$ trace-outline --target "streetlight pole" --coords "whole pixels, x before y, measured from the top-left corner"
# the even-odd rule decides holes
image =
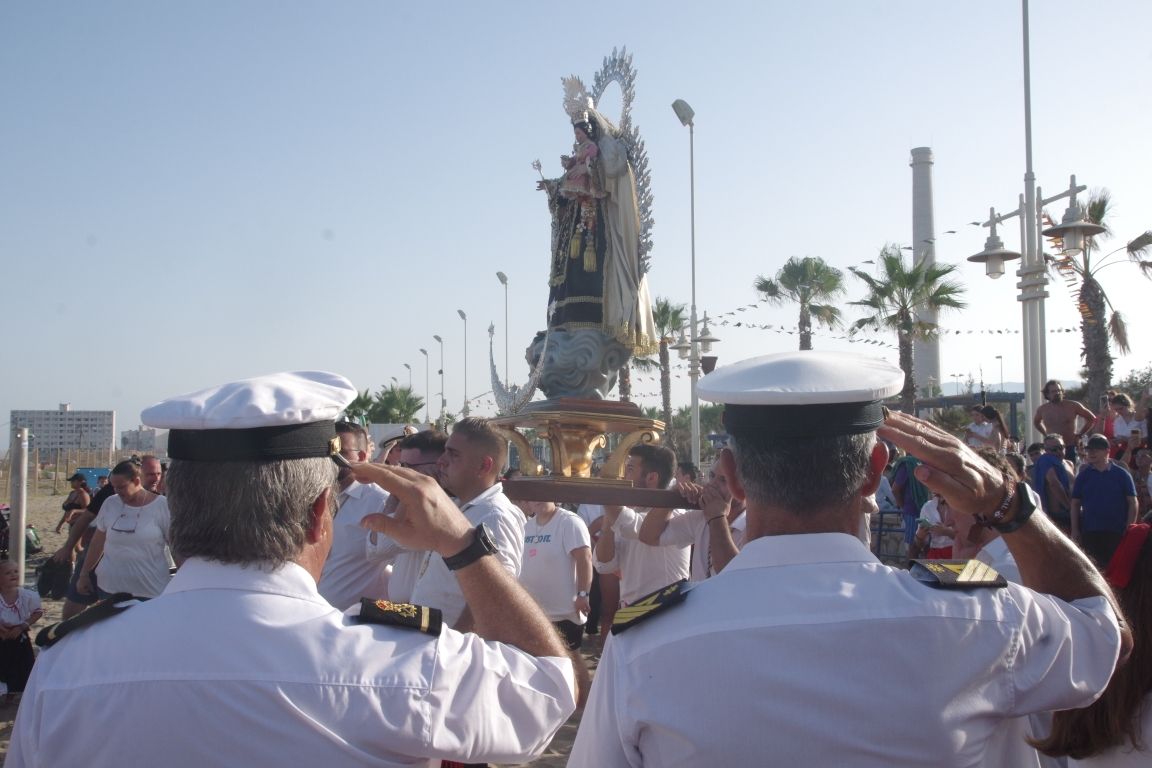
[[[1003,355],[997,355],[996,358],[999,362],[1000,370],[1000,391],[1002,394],[1005,390],[1003,370]]]
[[[1073,244],[1086,234],[1097,234],[1104,229],[1083,220],[1075,201],[1075,193],[1084,189],[1077,186],[1073,175],[1069,192],[1045,201],[1036,185],[1032,157],[1029,8],[1028,0],[1021,0],[1022,24],[1025,148],[1025,187],[1018,213],[1021,218],[1023,258],[1018,272],[1023,332],[1025,407],[1026,415],[1034,413],[1040,404],[1040,390],[1046,378],[1046,335],[1045,306],[1047,279],[1041,245],[1042,239],[1041,226],[1042,208],[1048,202],[1070,194],[1072,200],[1063,224],[1042,234],[1067,234]],[[994,271],[1006,259],[1015,258],[1019,255],[991,248],[995,237],[994,225],[1017,213],[997,217],[994,213],[989,217],[993,232],[983,253],[970,257],[970,261],[987,261],[989,277],[999,277]]]
[[[430,424],[429,402],[430,394],[430,390],[429,383],[430,379],[429,374],[429,356],[427,350],[424,348],[420,348],[419,350],[425,358],[426,364],[425,410],[425,423]]]
[[[690,242],[691,264],[691,299],[690,310],[691,344],[689,366],[691,397],[691,434],[692,444],[691,453],[693,464],[700,465],[700,419],[698,390],[697,386],[700,373],[700,360],[698,338],[696,296],[695,214],[694,205],[694,111],[683,99],[678,99],[671,105],[681,124],[689,128],[690,144]]]
[[[509,335],[508,312],[508,278],[506,274],[499,270],[496,274],[500,282],[504,287],[505,331],[505,386],[510,386],[509,369],[509,362],[508,343]]]
[[[458,309],[457,311],[464,324],[464,342],[463,346],[464,354],[464,372],[463,376],[464,390],[463,396],[464,400],[462,412],[463,416],[467,417],[470,413],[469,400],[467,393],[467,316],[462,309]]]
[[[408,371],[409,375],[409,390],[413,389],[412,388],[412,370],[411,365],[405,362],[403,365]]]
[[[440,401],[441,400],[439,417],[441,428],[445,427],[444,423],[446,408],[446,399],[444,379],[445,375],[444,368],[444,347],[442,338],[437,334],[432,337],[437,341],[440,346],[440,368],[439,372],[441,381]]]

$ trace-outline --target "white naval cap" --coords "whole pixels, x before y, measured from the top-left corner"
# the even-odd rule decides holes
[[[335,439],[335,420],[357,395],[357,390],[346,377],[327,372],[302,371],[271,374],[232,382],[164,400],[140,413],[144,425],[170,429],[168,452],[173,459],[209,461],[255,461],[328,456],[339,449]]]
[[[808,350],[782,353],[753,358],[719,368],[702,378],[698,385],[698,394],[704,399],[725,404],[724,425],[729,434],[761,433],[776,437],[816,437],[862,433],[874,430],[883,422],[882,401],[900,393],[904,383],[904,371],[884,360],[859,354]]]

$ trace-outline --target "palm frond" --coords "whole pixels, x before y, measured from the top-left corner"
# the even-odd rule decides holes
[[[836,328],[842,324],[842,314],[839,308],[832,305],[812,304],[809,307],[810,316],[817,322],[829,328]]]
[[[1130,347],[1126,323],[1122,315],[1117,311],[1113,311],[1109,319],[1108,328],[1111,336],[1118,350],[1123,354],[1129,354],[1131,350]]]
[[[1126,251],[1130,259],[1136,263],[1146,277],[1152,278],[1152,262],[1144,258],[1152,248],[1152,230],[1148,230],[1141,235],[1129,242],[1126,247]]]

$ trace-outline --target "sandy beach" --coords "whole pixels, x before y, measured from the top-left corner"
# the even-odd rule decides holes
[[[41,537],[44,548],[43,552],[28,559],[26,586],[34,591],[36,579],[36,567],[48,557],[66,541],[66,532],[57,535],[53,530],[61,513],[61,504],[67,494],[52,495],[50,482],[41,490],[41,494],[30,496],[28,500],[28,522],[35,526]],[[575,713],[561,729],[543,756],[530,763],[535,768],[557,768],[566,764],[579,721],[579,713]],[[6,756],[13,723],[17,712],[17,706],[0,707],[0,762]],[[43,598],[45,617],[33,630],[33,637],[40,627],[60,620],[62,601]],[[591,639],[585,638],[584,657],[593,669],[598,658],[598,645]]]

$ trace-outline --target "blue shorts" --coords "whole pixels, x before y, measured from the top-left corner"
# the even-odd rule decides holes
[[[90,575],[92,587],[92,592],[88,594],[79,593],[75,587],[85,561],[87,549],[80,552],[76,559],[73,572],[65,597],[68,601],[83,605],[91,605],[99,599],[99,589],[97,585],[97,574],[93,571]]]

